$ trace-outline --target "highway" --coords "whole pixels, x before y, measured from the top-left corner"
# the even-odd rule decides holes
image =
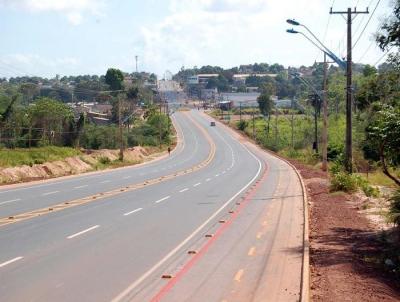
[[[200,111],[177,112],[172,116],[180,139],[177,147],[170,156],[139,166],[74,177],[63,178],[52,181],[0,189],[0,216],[3,220],[39,209],[54,208],[63,203],[73,204],[76,199],[86,201],[55,211],[46,211],[40,216],[28,216],[13,223],[0,225],[0,301],[295,301],[299,300],[301,283],[303,232],[303,198],[301,184],[296,174],[289,165],[254,146],[218,122],[216,127],[210,127],[210,118]]]

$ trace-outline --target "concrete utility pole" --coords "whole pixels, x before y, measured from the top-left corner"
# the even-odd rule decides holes
[[[322,140],[322,159],[323,157],[322,165],[322,169],[323,171],[327,171],[327,157],[328,137],[327,131],[328,127],[328,96],[327,79],[328,63],[332,63],[327,61],[327,57],[325,52],[324,54],[324,69],[323,90],[323,119]]]
[[[138,72],[138,55],[135,56],[136,70],[135,68],[137,74]]]
[[[252,125],[253,139],[256,140],[255,127],[255,111],[253,107],[252,114]]]
[[[240,110],[240,123],[242,120],[242,102],[239,102]]]
[[[162,104],[160,100],[159,115],[159,148],[162,149],[162,127],[161,123],[162,109]]]
[[[122,112],[121,105],[122,107],[121,97],[122,96],[118,95],[118,111],[119,129],[119,145],[120,143],[119,160],[122,161],[123,161],[124,157],[124,153],[123,138],[122,119]]]
[[[348,173],[352,173],[352,105],[353,101],[352,80],[352,47],[353,49],[352,40],[352,15],[363,14],[369,14],[368,8],[364,11],[357,11],[356,7],[354,10],[348,7],[347,11],[332,11],[332,7],[329,14],[343,14],[347,15],[347,69],[346,76],[347,74],[346,97],[346,130],[345,153],[345,168]]]

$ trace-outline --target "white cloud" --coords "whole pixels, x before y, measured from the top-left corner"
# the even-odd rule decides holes
[[[53,12],[63,14],[71,24],[75,25],[79,25],[83,20],[83,15],[88,14],[98,16],[103,15],[105,4],[105,0],[0,0],[0,6],[11,7],[17,9],[21,9],[32,12],[36,13],[45,12]]]
[[[323,39],[328,19],[330,18],[325,44],[341,56],[346,48],[346,25],[343,19],[338,15],[329,16],[329,9],[333,0],[164,0],[168,8],[163,5],[159,7],[160,0],[148,0],[154,8],[154,15],[135,18],[141,12],[132,10],[132,20],[139,20],[133,27],[125,14],[123,20],[112,20],[115,24],[124,26],[121,31],[117,30],[114,35],[102,35],[108,42],[93,55],[87,53],[94,51],[84,43],[75,43],[73,47],[81,47],[79,54],[82,64],[78,66],[58,65],[63,68],[60,73],[75,73],[79,70],[84,73],[101,73],[109,66],[114,66],[129,70],[134,70],[134,55],[139,55],[139,69],[156,72],[161,75],[168,69],[175,73],[183,66],[187,67],[200,66],[208,64],[230,67],[257,62],[280,63],[286,66],[311,65],[316,59],[321,61],[322,57],[315,47],[299,35],[290,35],[285,32],[290,26],[285,22],[287,18],[294,18],[307,24],[317,36]],[[107,7],[113,8],[113,15],[121,14],[116,7],[123,1],[97,0],[0,0],[0,9],[5,6],[33,13],[52,13],[61,15],[72,24],[85,26],[85,21],[88,17],[101,15]],[[354,52],[355,62],[361,57],[365,50],[370,49],[363,59],[364,63],[373,63],[382,55],[373,47],[369,47],[371,40],[371,33],[376,31],[377,21],[387,8],[383,1]],[[49,66],[50,73],[57,72],[52,66],[58,61],[53,59],[48,62],[43,58],[18,56],[12,59],[22,67],[35,75],[41,73],[29,65],[29,61],[37,60],[41,66]],[[349,5],[353,6],[358,2],[361,10],[366,0],[336,0],[334,9],[344,9]],[[360,33],[368,17],[357,17],[354,21],[354,33],[360,23]],[[97,32],[87,36],[87,42],[95,41],[94,45],[99,45]],[[20,48],[14,52],[23,52]],[[69,49],[69,43],[64,48]],[[142,0],[128,0],[140,2]],[[58,53],[56,48],[53,53]]]
[[[34,54],[18,53],[11,54],[0,56],[0,77],[4,76],[9,77],[9,76],[42,75],[52,77],[59,73],[61,69],[67,74],[75,74],[80,65],[78,59],[73,57],[62,57],[56,58],[46,57]]]

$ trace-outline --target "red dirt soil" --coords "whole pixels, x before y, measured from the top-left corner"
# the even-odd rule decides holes
[[[342,193],[330,194],[327,174],[321,171],[291,160],[300,172],[307,188],[310,205],[310,229],[311,301],[350,301],[354,302],[377,301],[400,301],[400,290],[397,284],[376,267],[364,260],[379,253],[379,245],[376,239],[377,229],[364,215],[358,212],[359,209],[357,203],[351,195]]]

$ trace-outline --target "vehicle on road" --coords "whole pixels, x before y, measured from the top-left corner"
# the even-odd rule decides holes
[[[210,124],[210,126],[216,126],[216,123],[213,121],[211,121]]]

